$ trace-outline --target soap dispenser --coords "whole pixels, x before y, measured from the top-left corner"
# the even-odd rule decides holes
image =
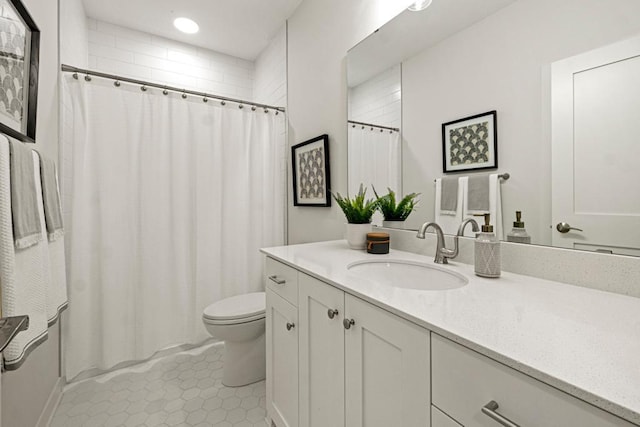
[[[526,231],[524,222],[521,221],[521,211],[516,211],[516,220],[513,224],[513,228],[510,233],[507,234],[507,242],[523,243],[530,244],[531,242],[531,238]]]
[[[496,278],[500,276],[501,270],[501,265],[500,242],[496,237],[493,231],[493,227],[490,223],[490,213],[484,214],[484,224],[481,229],[482,231],[477,234],[474,244],[474,258],[475,274],[482,277]]]

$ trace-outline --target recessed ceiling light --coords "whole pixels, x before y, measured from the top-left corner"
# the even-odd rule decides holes
[[[194,21],[188,18],[183,17],[179,17],[174,20],[174,26],[179,30],[185,33],[189,34],[193,34],[199,32],[199,25]]]
[[[423,10],[427,8],[431,5],[432,1],[433,0],[417,0],[408,7],[408,10],[415,11],[419,11]]]

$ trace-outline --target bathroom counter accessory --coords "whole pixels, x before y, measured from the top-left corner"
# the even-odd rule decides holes
[[[19,332],[26,330],[29,326],[29,318],[26,314],[21,316],[16,316],[10,317],[0,318],[0,354]]]
[[[473,266],[455,262],[443,267],[468,278],[469,284],[456,289],[435,291],[396,288],[366,279],[347,268],[351,263],[373,259],[380,261],[385,259],[432,263],[429,257],[392,249],[388,255],[372,255],[365,252],[350,250],[343,240],[261,249],[266,255],[440,335],[628,421],[640,425],[640,371],[637,367],[637,356],[640,352],[640,299],[632,297],[505,272],[499,280],[475,277]]]

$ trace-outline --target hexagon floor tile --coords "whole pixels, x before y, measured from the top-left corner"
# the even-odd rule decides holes
[[[163,426],[203,426],[265,427],[265,381],[242,387],[230,388],[222,384],[222,363],[223,343],[215,343],[195,349],[153,360],[148,362],[68,385],[49,427],[94,426]]]

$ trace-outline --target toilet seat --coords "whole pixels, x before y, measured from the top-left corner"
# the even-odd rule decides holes
[[[239,295],[221,300],[208,306],[203,313],[203,320],[207,323],[220,325],[245,323],[265,318],[266,302],[265,292],[256,292]]]

